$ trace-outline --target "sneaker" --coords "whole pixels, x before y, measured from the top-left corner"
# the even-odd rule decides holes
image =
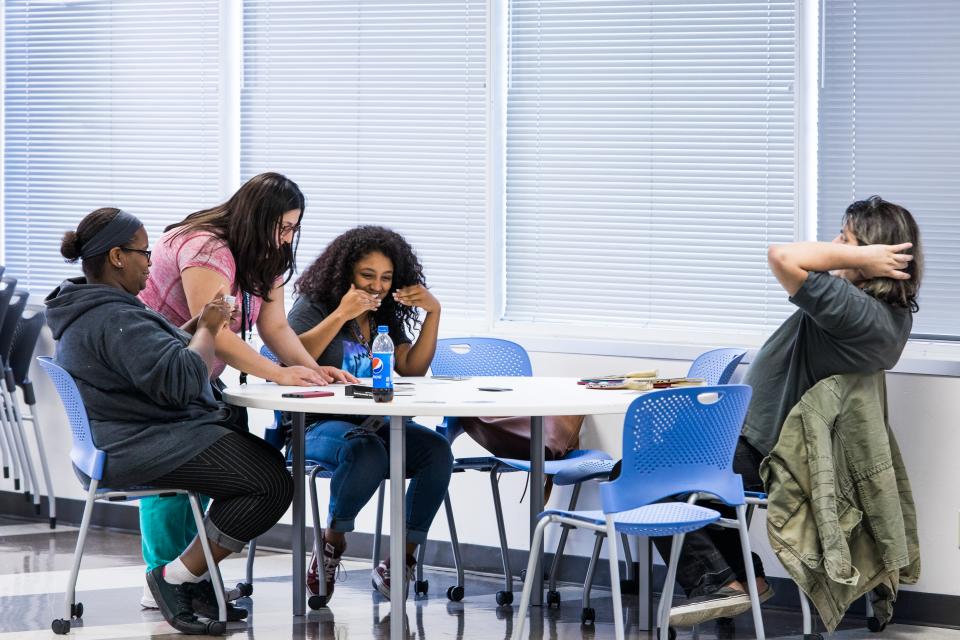
[[[219,620],[219,608],[213,586],[210,580],[204,580],[198,583],[195,583],[194,596],[191,603],[195,612],[200,616],[213,620]],[[232,622],[240,621],[246,619],[249,613],[246,609],[234,606],[227,601],[226,607],[227,611],[227,621]]]
[[[712,619],[724,617],[730,618],[750,610],[751,606],[749,595],[745,592],[736,590],[730,587],[723,587],[717,591],[706,595],[692,597],[682,604],[671,608],[670,613],[670,626],[681,627],[690,627]]]
[[[147,609],[157,609],[158,607],[148,584],[145,583],[143,593],[141,597],[140,603],[142,608]]]
[[[389,600],[391,596],[390,591],[391,579],[390,560],[386,559],[381,561],[378,565],[372,572],[372,585],[383,597]],[[414,578],[414,573],[416,565],[416,561],[414,557],[408,555],[406,559],[403,588],[404,599],[407,599],[409,591],[409,584]]]
[[[325,542],[323,548],[324,570],[326,593],[326,602],[329,602],[333,595],[335,583],[339,577],[342,564],[342,550],[338,553],[333,545]],[[315,552],[311,558],[306,577],[306,585],[308,596],[320,596],[320,589],[318,560]]]
[[[209,633],[211,629],[210,625],[216,623],[201,622],[195,614],[192,603],[195,592],[195,586],[192,582],[175,585],[168,583],[164,578],[165,565],[154,569],[147,574],[146,578],[152,594],[165,620],[176,629],[186,634],[200,635]]]

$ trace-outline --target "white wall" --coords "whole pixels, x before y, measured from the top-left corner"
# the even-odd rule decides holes
[[[958,548],[960,500],[956,479],[960,462],[955,456],[960,452],[960,430],[956,425],[960,407],[960,378],[892,373],[888,375],[890,417],[908,468],[918,510],[923,569],[921,581],[911,590],[960,596],[960,552]],[[70,442],[65,414],[47,377],[36,366],[30,373],[37,387],[38,409],[49,459],[55,461],[54,484],[60,497],[80,499],[84,496],[68,464]],[[450,488],[461,542],[496,547],[497,537],[488,479],[485,474],[471,472],[454,475]],[[583,376],[655,368],[663,375],[683,375],[690,362],[533,352],[534,371],[540,375]],[[524,489],[525,473],[503,474],[501,484],[509,545],[520,550],[527,547],[529,502],[518,502]],[[588,418],[583,427],[581,446],[604,449],[617,458],[620,453],[620,420],[612,417]],[[785,576],[765,539],[762,514],[753,524],[753,541],[771,575]],[[568,545],[568,552],[586,556],[592,551],[592,534],[574,532]],[[375,520],[375,501],[371,501],[358,518],[358,531],[372,532]],[[481,455],[484,451],[465,436],[455,443],[455,455]],[[441,508],[429,535],[432,540],[448,540],[445,516]],[[251,427],[258,433],[273,420],[271,413],[263,411],[251,412]],[[581,491],[581,507],[598,508],[596,484]],[[555,488],[550,504],[566,507],[570,488],[561,487]],[[44,333],[37,355],[50,354],[54,350],[48,333]],[[321,505],[326,501],[328,483],[320,481]],[[0,481],[0,489],[12,491],[12,480]],[[551,548],[558,533],[546,542]],[[290,523],[289,512],[282,521]]]

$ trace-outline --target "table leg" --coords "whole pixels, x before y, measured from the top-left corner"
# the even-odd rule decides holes
[[[293,616],[305,616],[305,573],[306,569],[305,552],[305,489],[304,485],[305,467],[304,439],[305,425],[305,417],[303,413],[293,412],[292,417],[292,432],[291,436],[292,460],[292,475],[294,490],[292,502],[292,542],[291,546],[293,553],[292,584]]]
[[[405,637],[405,602],[403,589],[406,553],[405,551],[405,440],[404,417],[394,416],[390,418],[390,547],[391,569],[391,613],[390,636],[392,640],[399,640]]]
[[[638,551],[637,556],[638,568],[636,573],[639,590],[639,604],[638,608],[639,618],[639,624],[638,629],[643,632],[654,628],[651,623],[652,619],[651,593],[652,572],[651,555],[652,538],[642,537],[638,539]]]
[[[537,574],[533,576],[526,576],[527,580],[533,579],[533,589],[530,602],[532,606],[541,606],[543,598],[543,576],[541,567],[543,567],[543,547],[542,542],[536,549],[532,548],[532,544],[539,514],[544,510],[544,458],[543,435],[543,417],[531,417],[530,458],[531,462],[530,483],[530,526],[531,554],[535,553],[540,555]]]

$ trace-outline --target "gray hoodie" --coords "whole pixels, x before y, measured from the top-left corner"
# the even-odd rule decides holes
[[[107,454],[102,485],[117,488],[146,483],[175,469],[231,431],[222,425],[227,415],[213,397],[205,364],[199,354],[187,348],[190,336],[125,291],[110,286],[87,284],[83,277],[65,281],[47,297],[47,321],[57,342],[56,359],[75,379],[89,417],[94,443]]]

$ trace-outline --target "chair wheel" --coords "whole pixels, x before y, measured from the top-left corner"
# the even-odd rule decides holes
[[[226,623],[218,620],[209,622],[207,626],[207,634],[210,635],[219,636],[224,634],[226,630]]]
[[[421,581],[415,581],[414,590],[415,595],[427,595],[429,587],[429,581],[425,580]]]
[[[520,573],[520,579],[521,581],[525,581],[527,572],[526,569],[522,569]]]
[[[51,628],[54,633],[58,635],[64,635],[69,633],[71,624],[69,620],[59,619],[54,619],[51,625]]]
[[[82,603],[71,604],[71,618],[79,619],[82,618],[83,613],[84,609]]]
[[[326,606],[327,599],[325,596],[315,595],[311,595],[308,599],[308,605],[310,609],[314,610],[318,610]]]
[[[559,592],[555,591],[548,591],[547,596],[546,603],[548,607],[556,606],[558,609],[560,606],[561,600]]]
[[[449,601],[458,602],[462,600],[464,596],[464,587],[459,585],[448,587],[446,594]]]
[[[867,626],[869,631],[874,632],[881,632],[886,628],[886,623],[882,623],[875,617],[869,617],[867,620]]]
[[[639,584],[637,580],[621,580],[620,583],[621,592],[629,593],[633,593],[639,591]]]
[[[253,586],[251,583],[241,582],[237,583],[235,587],[240,594],[240,597],[248,597],[252,595],[253,591]]]
[[[503,606],[511,605],[513,602],[513,593],[509,591],[498,591],[496,594],[496,601],[498,605]]]
[[[584,625],[593,624],[595,621],[595,609],[591,607],[587,607],[582,609],[581,614],[581,624]]]

